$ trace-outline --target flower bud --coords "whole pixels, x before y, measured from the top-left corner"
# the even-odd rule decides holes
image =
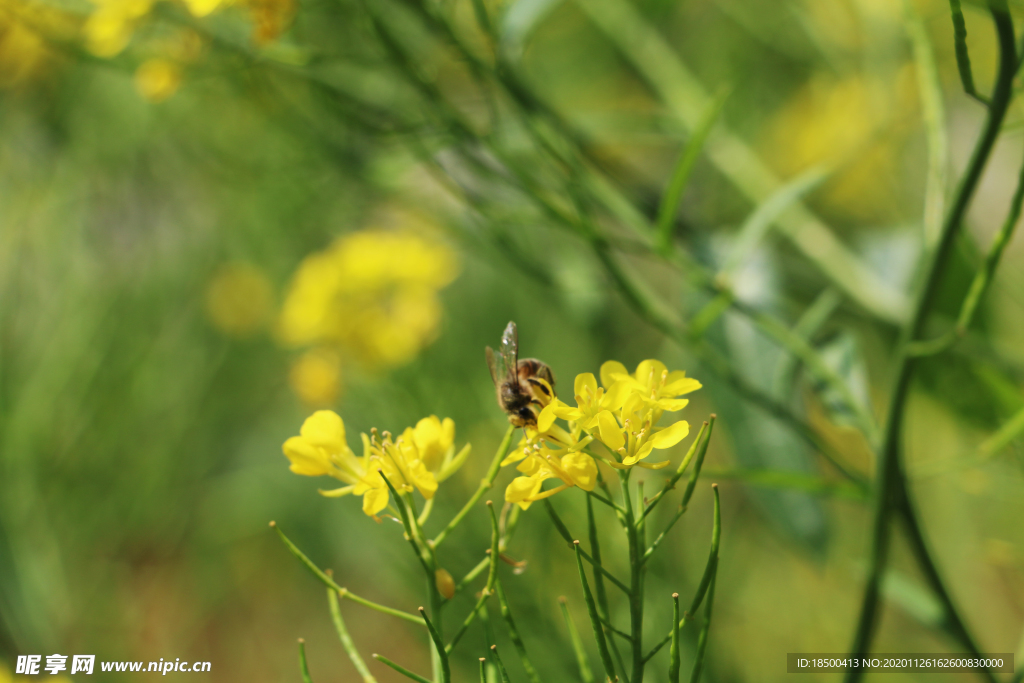
[[[446,599],[451,599],[455,593],[455,583],[450,573],[442,568],[438,568],[435,573],[435,582],[438,592]]]

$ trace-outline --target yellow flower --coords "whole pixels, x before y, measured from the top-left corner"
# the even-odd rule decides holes
[[[279,320],[279,335],[283,343],[292,347],[313,344],[335,344],[372,366],[397,366],[409,361],[436,335],[441,313],[438,291],[454,279],[458,269],[455,254],[446,246],[415,233],[399,231],[366,230],[341,237],[328,249],[309,256],[301,263],[292,280]]]
[[[339,497],[351,494],[363,496],[363,511],[370,516],[377,515],[389,505],[390,492],[381,472],[398,492],[410,493],[417,489],[425,499],[432,499],[440,481],[449,476],[464,462],[469,453],[468,444],[457,456],[451,443],[433,470],[429,467],[416,443],[417,431],[408,427],[396,441],[388,431],[380,437],[374,429],[371,436],[362,433],[363,456],[356,457],[346,443],[344,423],[334,411],[320,410],[305,420],[299,436],[289,438],[283,445],[284,453],[291,463],[291,472],[306,476],[331,476],[347,485],[341,488],[319,492],[326,497]],[[443,424],[432,415],[426,422],[437,421],[440,425],[451,424],[423,437],[424,453],[432,456],[439,444],[444,442],[446,430],[454,438],[454,424],[448,419]]]
[[[454,448],[455,423],[451,418],[446,418],[442,421],[432,414],[431,416],[420,420],[412,431],[412,437],[422,459],[430,471],[439,471],[443,461]]]
[[[556,417],[572,422],[579,423],[582,429],[589,432],[597,425],[599,414],[603,411],[616,411],[620,409],[630,394],[631,384],[627,380],[615,379],[606,384],[607,389],[598,386],[597,381],[592,373],[584,373],[576,376],[574,390],[577,407],[573,408],[557,398],[545,407],[538,417],[538,430],[545,431],[552,425]]]
[[[153,0],[98,0],[96,9],[86,20],[83,28],[85,35],[87,49],[95,55],[103,57],[111,57],[122,51],[128,44],[138,21],[151,11]]]
[[[529,427],[525,429],[525,434],[516,449],[502,462],[502,466],[516,462],[520,462],[516,469],[524,475],[516,478],[506,487],[505,502],[515,503],[525,510],[534,502],[575,486],[590,492],[596,486],[598,470],[593,456],[583,451],[594,438],[590,436],[584,436],[578,424],[574,424],[569,432],[556,425],[552,425],[545,431],[541,432]],[[542,492],[543,482],[556,477],[562,483],[553,488]]]
[[[652,422],[656,424],[665,411],[674,412],[681,410],[689,403],[689,399],[681,399],[677,397],[696,391],[702,387],[699,381],[688,377],[684,371],[669,371],[665,365],[659,361],[649,359],[641,362],[634,374],[630,375],[624,365],[616,361],[608,361],[602,365],[600,372],[604,384],[623,382],[628,384],[633,394],[639,396],[653,412]]]
[[[160,102],[168,98],[176,92],[181,82],[181,68],[176,64],[164,59],[149,59],[141,64],[135,71],[134,79],[136,90],[147,100],[154,103]]]
[[[320,347],[306,351],[292,364],[288,376],[289,384],[293,391],[304,404],[311,407],[318,407],[333,404],[337,399],[341,390],[341,360],[334,349]]]
[[[601,413],[597,435],[598,439],[621,458],[620,463],[609,463],[614,467],[629,467],[635,465],[651,469],[659,469],[669,464],[667,460],[652,464],[641,462],[655,449],[666,449],[675,445],[689,434],[689,424],[685,421],[680,421],[664,428],[655,427],[653,418],[655,411],[645,406],[643,400],[635,393],[621,410],[621,424],[611,412]]]
[[[258,44],[264,44],[277,39],[289,25],[295,13],[295,0],[245,0],[254,26],[253,39]]]
[[[205,308],[208,319],[220,331],[230,336],[241,338],[249,337],[263,329],[269,322],[273,314],[274,298],[273,288],[267,276],[257,267],[244,263],[233,263],[223,265],[217,269],[206,288],[205,297]]]

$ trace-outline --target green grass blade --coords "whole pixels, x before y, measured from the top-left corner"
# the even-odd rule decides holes
[[[680,155],[661,200],[656,222],[657,247],[663,254],[671,250],[674,223],[679,204],[694,166],[714,125],[719,118],[729,93],[729,89],[723,88],[707,106]]]
[[[962,86],[966,94],[988,106],[989,102],[977,92],[973,77],[970,59],[967,44],[967,31],[960,0],[950,0],[950,8],[954,30],[954,42],[957,65]]]
[[[715,585],[715,574],[713,574],[709,585],[707,599],[705,606],[705,621],[701,629],[698,639],[697,648],[697,652],[690,678],[690,683],[698,683],[702,672],[711,620]]]

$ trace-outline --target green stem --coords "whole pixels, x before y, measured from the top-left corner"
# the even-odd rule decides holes
[[[500,581],[495,583],[501,614],[506,623],[509,633],[509,635],[518,654],[527,678],[532,683],[540,683],[540,679],[528,656],[524,643],[517,628],[511,613],[508,601]]]
[[[418,683],[434,683],[434,682],[405,668],[382,655],[378,654],[373,654],[372,657],[410,679],[415,681]]]
[[[638,683],[643,681],[645,663],[642,650],[643,636],[643,575],[644,571],[642,559],[643,548],[639,547],[641,543],[629,490],[629,470],[619,470],[620,482],[627,523],[626,527],[630,566],[630,589],[629,593],[630,631],[632,642],[632,663],[630,680]]]
[[[492,531],[491,538],[491,552],[489,558],[489,570],[487,582],[476,604],[450,643],[444,650],[450,654],[462,637],[483,607],[487,599],[494,591],[497,579],[497,566],[500,554],[499,549],[499,535],[497,519],[492,501],[487,501],[487,505],[490,515]]]
[[[559,599],[560,608],[569,634],[574,653],[576,657],[582,683],[594,683],[594,677],[589,665],[582,641],[578,631],[572,619],[567,606],[567,600],[563,595]]]
[[[447,653],[441,635],[427,616],[425,607],[420,607],[419,611],[425,622],[431,637],[436,652],[441,662],[441,683],[450,683],[451,679],[450,665]]]
[[[332,620],[341,642],[354,667],[362,678],[364,683],[376,683],[376,680],[370,672],[365,662],[359,653],[347,629],[341,614],[337,591],[328,588],[327,592],[330,611]]]
[[[1000,47],[1000,60],[997,79],[984,127],[955,195],[938,243],[926,271],[911,320],[903,332],[888,417],[879,460],[870,565],[858,623],[850,653],[867,653],[876,626],[882,576],[888,559],[893,513],[900,513],[918,541],[916,551],[918,561],[932,579],[932,586],[943,605],[949,632],[974,655],[977,650],[941,581],[918,529],[900,457],[906,404],[917,360],[909,346],[921,336],[940,286],[947,262],[964,217],[994,146],[1009,104],[1016,65],[1013,24],[1004,1],[993,0],[991,10]],[[846,676],[847,683],[859,681],[863,673],[852,669]]]
[[[495,644],[490,647],[497,668],[501,677],[502,683],[511,683],[508,673],[504,666],[497,649],[497,645]]]
[[[714,507],[712,536],[708,559],[702,577],[689,608],[682,618],[676,622],[674,628],[682,629],[689,617],[696,613],[700,606],[711,582],[717,570],[718,558],[721,535],[721,511],[718,484],[711,484],[714,497]],[[671,630],[644,658],[645,662],[650,660],[660,649],[670,642],[672,635]]]
[[[357,603],[376,611],[394,616],[421,626],[426,622],[412,614],[384,606],[361,597],[340,586],[330,577],[316,566],[280,529],[274,521],[269,524],[274,529],[289,550],[315,576],[328,587],[338,592],[340,597],[349,599]]]
[[[698,458],[698,469],[702,462],[709,443],[716,415],[712,414],[708,421],[703,422],[702,426],[686,455],[671,478],[665,484],[662,490],[650,500],[641,517],[641,521],[646,518],[665,495],[674,489],[678,481],[684,474],[689,464],[700,447],[701,452]],[[706,430],[708,438],[701,443]],[[688,483],[687,492],[691,488]]]
[[[679,599],[679,593],[672,593],[673,605],[673,624],[671,634],[669,680],[670,683],[678,683],[680,673],[679,624],[680,620]]]
[[[622,633],[612,626],[608,598],[604,582],[604,577],[601,572],[594,572],[594,589],[599,613],[608,636],[608,643],[613,657],[620,674],[627,683],[629,682],[628,674],[615,639],[610,637],[614,633]],[[588,496],[587,501],[588,527],[588,535],[590,546],[594,561],[598,565],[602,565],[600,541],[593,506],[591,500]],[[610,496],[610,491],[599,472],[599,481]],[[616,515],[620,516],[617,510]]]
[[[628,595],[630,590],[628,586],[617,578],[601,565],[599,561],[577,546],[577,549],[583,558],[621,590]],[[549,499],[544,499],[545,506],[556,529],[562,537],[570,546],[576,542],[558,515]]]
[[[711,621],[715,584],[715,575],[713,575],[708,590],[707,601],[705,605],[705,621],[699,634],[697,646],[697,652],[690,679],[690,683],[698,683],[702,671]]]
[[[962,85],[966,94],[987,106],[992,106],[988,99],[977,92],[974,82],[966,40],[967,36],[967,31],[960,0],[950,0],[950,7],[954,32],[954,41],[957,64]]]
[[[300,638],[298,641],[299,657],[300,670],[303,682],[304,683],[313,683],[309,672],[305,649],[305,640]]]
[[[513,435],[516,428],[510,425],[492,460],[485,476],[478,488],[471,498],[440,533],[434,539],[432,545],[435,549],[446,539],[448,535],[466,516],[492,486],[500,470],[500,465],[510,449]]]
[[[618,680],[615,672],[594,598],[590,588],[582,562],[578,540],[573,542],[576,553],[577,566],[592,627],[607,678],[614,681]]]

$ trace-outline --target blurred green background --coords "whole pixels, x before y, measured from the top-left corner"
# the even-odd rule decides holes
[[[719,417],[703,480],[721,483],[725,527],[705,681],[783,680],[786,652],[843,652],[853,633],[866,569],[871,517],[870,500],[786,426],[737,394],[692,346],[669,339],[637,309],[596,250],[558,221],[557,208],[572,205],[572,165],[580,158],[650,222],[691,129],[672,102],[581,0],[484,1],[496,39],[476,25],[470,0],[437,3],[475,55],[499,47],[529,95],[519,107],[480,85],[476,68],[409,4],[325,0],[233,4],[200,19],[168,1],[135,13],[127,46],[99,56],[82,41],[89,17],[115,4],[0,0],[0,682],[19,654],[96,654],[99,660],[207,659],[217,681],[299,681],[294,641],[303,636],[316,683],[357,680],[331,628],[323,591],[266,527],[274,519],[313,559],[360,595],[410,611],[422,602],[421,577],[395,523],[368,519],[353,499],[320,498],[315,481],[290,474],[280,445],[315,407],[331,406],[345,419],[352,447],[371,426],[396,432],[430,414],[455,419],[457,444],[472,442],[474,456],[439,496],[432,524],[439,527],[470,496],[505,429],[482,352],[515,319],[523,354],[547,361],[567,397],[573,376],[614,358],[628,365],[653,357],[702,380],[683,416],[694,426],[714,411]],[[878,281],[845,287],[813,246],[772,229],[729,265],[738,299],[793,326],[815,302],[828,313],[810,339],[879,421],[884,414],[901,297],[914,283],[930,159],[913,27],[936,62],[948,158],[939,186],[952,187],[973,146],[984,112],[959,88],[947,2],[875,0],[620,0],[710,92],[728,92],[715,135],[729,136],[784,181],[805,175],[802,200]],[[922,363],[910,404],[906,460],[923,527],[948,585],[985,652],[1020,652],[1024,619],[1024,452],[1018,439],[981,461],[979,446],[1024,407],[1024,257],[1019,240],[1011,245],[970,335],[948,352]],[[435,319],[428,315],[404,356],[385,360],[358,350],[352,339],[290,342],[279,318],[300,264],[344,235],[412,230],[457,256]],[[557,596],[567,595],[582,633],[589,635],[573,559],[537,505],[525,514],[508,554],[529,563],[524,573],[503,578],[533,658],[546,681],[576,680]],[[872,451],[844,408],[743,315],[730,311],[709,320],[705,337],[736,374],[792,407],[863,477],[874,472]],[[674,237],[698,264],[719,271],[759,202],[736,181],[750,165],[699,157],[673,223]],[[1024,105],[1016,99],[944,281],[935,331],[949,325],[1009,203],[1022,155]],[[883,652],[940,652],[955,647],[935,627],[940,611],[898,540],[874,649]],[[673,590],[689,596],[703,571],[711,518],[710,490],[702,485],[664,555],[650,567],[648,633],[660,635],[669,623]],[[709,300],[688,271],[657,259],[621,222],[602,214],[614,252],[674,314],[689,321]],[[358,646],[428,671],[427,641],[418,630],[349,602],[342,605]],[[460,528],[443,561],[456,578],[476,564],[488,544],[489,525],[481,508]],[[995,79],[996,43],[985,11],[964,7],[976,81],[985,92]],[[457,656],[456,678],[471,677],[485,637],[471,631]],[[577,534],[585,522],[582,498],[572,490],[552,500]],[[401,324],[389,284],[369,293]],[[684,663],[693,655],[696,629],[685,631]],[[504,471],[491,495],[497,501],[513,473]],[[559,120],[583,140],[579,157]],[[648,678],[661,681],[667,664],[659,657]],[[621,568],[625,547],[604,551]],[[483,130],[473,141],[454,121]],[[400,679],[372,662],[381,682]],[[536,197],[554,197],[554,215]]]

